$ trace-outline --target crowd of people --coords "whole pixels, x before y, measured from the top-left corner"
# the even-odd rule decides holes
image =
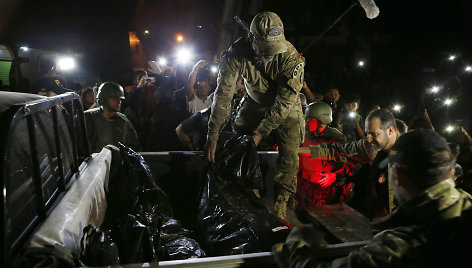
[[[94,153],[108,143],[122,142],[138,151],[203,150],[209,162],[213,162],[218,143],[235,135],[250,134],[260,150],[278,150],[274,213],[282,218],[286,218],[289,201],[295,198],[297,210],[309,206],[318,206],[346,202],[373,221],[390,215],[387,220],[380,222],[384,229],[407,225],[413,233],[426,219],[433,221],[439,218],[446,220],[460,216],[463,210],[471,206],[471,198],[466,192],[472,190],[472,139],[463,126],[453,135],[448,136],[449,143],[435,131],[435,127],[423,103],[408,124],[394,116],[393,107],[381,107],[375,103],[364,115],[360,111],[361,99],[351,92],[345,95],[339,87],[326,88],[323,92],[310,89],[303,76],[305,60],[283,36],[283,24],[275,13],[264,12],[257,15],[251,24],[249,37],[238,39],[220,59],[218,75],[210,70],[211,63],[204,60],[198,61],[191,70],[185,83],[178,83],[175,71],[170,68],[163,69],[155,62],[149,62],[148,70],[136,70],[133,75],[133,85],[121,85],[109,82],[80,91],[88,133]],[[416,248],[414,239],[396,232],[381,232],[369,246],[343,262],[360,261],[372,255],[404,257],[407,248]],[[310,245],[294,233],[287,243],[274,250],[283,264],[300,263],[300,267],[315,261],[313,255],[302,249]],[[42,87],[38,92],[49,96],[67,91],[51,75],[46,78],[54,82],[50,88]],[[390,242],[403,245],[399,253],[387,253],[386,244]],[[426,239],[431,239],[431,230],[421,229]],[[425,213],[420,206],[426,203],[431,205]],[[440,211],[439,204],[451,213]],[[455,185],[465,190],[456,190]]]

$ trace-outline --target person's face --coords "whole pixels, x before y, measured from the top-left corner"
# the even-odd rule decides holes
[[[104,107],[105,108],[109,111],[112,112],[119,112],[121,108],[121,106],[122,100],[119,98],[112,98],[107,100],[106,101]]]
[[[359,106],[360,105],[356,102],[351,102],[353,103],[349,103],[345,104],[345,108],[349,111],[354,111],[358,110]]]
[[[93,92],[88,92],[90,93],[87,93],[85,100],[87,104],[92,104],[96,102],[96,98]]]
[[[319,119],[313,118],[309,118],[306,123],[310,132],[314,134],[316,136],[320,135],[324,130],[326,128],[327,124],[323,124]]]
[[[138,85],[143,76],[147,75],[143,73],[138,73],[140,74],[137,74],[134,80],[134,84],[137,85]]]
[[[337,103],[340,97],[339,91],[336,89],[332,89],[327,92],[325,98],[326,96],[326,99],[333,103]]]
[[[391,145],[390,144],[394,130],[393,129],[393,125],[384,130],[381,127],[381,122],[380,118],[375,117],[370,120],[366,121],[365,131],[366,133],[368,142],[369,142],[374,150],[383,150],[390,149]]]
[[[208,96],[209,93],[211,88],[208,82],[206,81],[199,81],[201,82],[197,82],[196,87],[197,95],[202,96]]]

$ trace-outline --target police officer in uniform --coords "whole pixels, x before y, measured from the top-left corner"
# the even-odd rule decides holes
[[[118,145],[118,142],[120,142],[132,148],[132,149],[140,152],[141,148],[136,131],[125,115],[119,112],[121,107],[121,102],[125,99],[123,87],[118,84],[110,82],[105,82],[100,85],[97,97],[101,106],[84,112],[89,143],[91,147],[91,152],[100,152],[103,147],[109,144]]]
[[[286,41],[282,22],[277,14],[270,12],[261,12],[254,17],[250,26],[250,32],[247,38],[240,38],[221,56],[217,85],[208,126],[207,144],[205,150],[208,161],[214,162],[216,147],[219,133],[228,121],[231,110],[231,103],[237,79],[241,75],[244,79],[247,93],[235,119],[233,130],[239,134],[248,134],[253,135],[255,144],[258,145],[263,137],[268,136],[272,131],[277,129],[279,157],[277,161],[278,168],[275,180],[275,200],[274,211],[280,218],[286,218],[287,202],[296,190],[296,177],[298,165],[298,148],[304,137],[304,123],[299,94],[303,84],[305,60],[297,51],[290,42]]]

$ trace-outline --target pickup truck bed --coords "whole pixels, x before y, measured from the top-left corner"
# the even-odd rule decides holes
[[[57,243],[71,251],[76,252],[83,228],[90,222],[100,226],[106,208],[104,190],[107,186],[111,159],[110,153],[104,148],[100,154],[90,155],[82,110],[79,98],[75,93],[69,93],[49,98],[24,93],[0,92],[0,179],[3,189],[1,197],[2,214],[1,251],[0,261],[2,267],[14,267],[23,249],[33,246],[40,247]],[[152,173],[169,197],[177,218],[189,229],[196,225],[194,214],[199,187],[198,178],[205,163],[200,152],[143,152],[142,155],[150,167]],[[272,267],[274,263],[270,252],[257,253],[184,260],[159,262],[159,266],[192,267]],[[335,239],[321,250],[327,258],[345,255],[351,250],[365,244],[365,240],[370,238],[368,231],[350,240]],[[272,202],[270,192],[275,164],[276,152],[260,152],[259,157],[264,178],[269,191],[265,202],[271,208]],[[321,218],[327,219],[326,215],[336,218],[337,211],[328,212],[312,211],[307,212],[308,221],[314,221],[321,226],[326,225]],[[344,223],[348,223],[353,219],[364,223],[366,219],[345,207]],[[156,264],[141,263],[128,265],[125,267],[148,267]],[[348,225],[343,236],[347,237],[349,232],[358,232]],[[338,225],[343,225],[343,221],[338,221]],[[329,228],[323,228],[329,232]]]

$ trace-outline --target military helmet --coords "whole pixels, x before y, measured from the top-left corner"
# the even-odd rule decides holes
[[[279,16],[272,12],[265,11],[257,14],[253,19],[250,25],[250,32],[254,38],[253,42],[253,46],[256,50],[256,54],[261,55],[268,56],[272,56],[287,51],[288,46],[284,35],[284,31],[283,24]]]
[[[331,108],[328,103],[320,102],[313,102],[308,105],[305,112],[305,116],[307,119],[314,118],[319,119],[322,123],[327,124],[331,123],[333,121]]]
[[[99,86],[98,91],[97,98],[102,101],[107,99],[116,98],[125,99],[124,95],[124,91],[122,86],[116,83],[110,82],[107,82],[103,83]]]

